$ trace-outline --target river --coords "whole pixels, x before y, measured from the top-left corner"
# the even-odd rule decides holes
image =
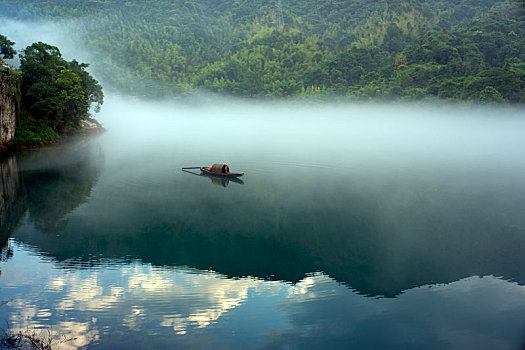
[[[519,108],[419,105],[274,104],[233,102],[187,106],[109,97],[99,118],[109,131],[98,137],[72,139],[66,143],[25,152],[0,162],[2,185],[1,207],[0,321],[12,329],[52,330],[52,335],[75,339],[57,345],[61,348],[140,348],[245,349],[249,348],[516,349],[525,345],[525,147],[523,110]],[[184,166],[210,165],[215,162],[228,164],[232,171],[245,171],[242,181],[229,181],[181,171]]]

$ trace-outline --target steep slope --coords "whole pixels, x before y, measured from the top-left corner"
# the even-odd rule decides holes
[[[525,25],[523,2],[490,0],[422,1],[346,1],[340,0],[320,1],[276,0],[272,2],[223,0],[161,1],[139,0],[131,1],[113,0],[103,1],[56,1],[52,2],[0,0],[3,17],[27,20],[58,19],[79,19],[73,25],[75,35],[97,54],[99,61],[94,67],[99,75],[119,89],[135,95],[160,96],[184,93],[199,88],[221,93],[245,96],[347,95],[356,98],[416,98],[431,97],[480,101],[501,101],[518,102],[523,100],[525,58],[523,29]],[[511,86],[503,86],[500,82],[511,77]],[[504,71],[491,70],[498,67]]]

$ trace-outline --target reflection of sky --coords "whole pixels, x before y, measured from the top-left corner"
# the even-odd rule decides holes
[[[445,285],[424,286],[406,291],[397,298],[368,298],[358,294],[323,274],[310,275],[294,285],[277,281],[265,281],[252,278],[229,279],[212,272],[178,268],[160,268],[138,262],[87,269],[64,269],[40,257],[29,248],[13,241],[14,255],[9,261],[1,263],[0,298],[8,303],[0,307],[0,318],[14,329],[46,329],[50,326],[56,334],[77,338],[61,347],[101,346],[106,347],[161,347],[176,344],[186,347],[201,348],[220,347],[233,348],[297,346],[301,348],[345,348],[351,346],[362,348],[453,348],[502,349],[519,347],[525,334],[525,287],[490,276],[472,277]]]

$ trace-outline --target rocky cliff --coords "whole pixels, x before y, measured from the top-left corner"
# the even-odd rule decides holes
[[[10,67],[0,67],[0,145],[6,144],[13,141],[15,133],[17,105],[19,100],[19,74]]]

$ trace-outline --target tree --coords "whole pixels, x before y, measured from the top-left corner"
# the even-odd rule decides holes
[[[84,70],[89,65],[75,61],[69,62],[63,59],[58,48],[38,41],[26,48],[21,55],[21,69],[23,73],[22,94],[23,105],[33,119],[41,120],[45,126],[60,134],[79,127],[82,119],[89,116],[89,110],[92,103],[97,103],[96,112],[103,102],[103,95],[101,85]]]
[[[7,39],[7,37],[3,35],[0,35],[0,40],[1,54],[3,58],[8,59],[12,59],[16,53],[16,50],[13,49],[13,46],[15,43]]]
[[[91,76],[85,69],[89,67],[89,64],[85,63],[80,63],[73,59],[69,64],[69,68],[80,78],[80,82],[84,91],[86,95],[87,101],[89,105],[96,103],[95,108],[95,112],[99,113],[100,108],[103,103],[103,99],[104,97],[102,88],[98,81]]]
[[[479,101],[481,103],[487,103],[500,102],[504,101],[504,100],[501,94],[498,90],[491,86],[487,86],[480,92]]]
[[[149,6],[132,6],[133,0],[122,7],[121,1],[82,1],[0,0],[7,5],[1,14],[5,17],[16,16],[63,18],[85,17],[85,21],[72,21],[72,35],[81,35],[90,39],[85,42],[97,56],[97,71],[105,75],[105,80],[129,94],[154,97],[185,94],[189,89],[209,89],[216,92],[255,97],[270,95],[283,97],[301,93],[314,86],[324,86],[328,92],[351,96],[360,91],[370,91],[379,96],[404,97],[425,92],[431,96],[477,101],[480,92],[489,85],[500,92],[505,102],[524,102],[525,42],[525,14],[522,1],[488,0],[353,1],[337,0],[303,1],[291,0],[282,8],[285,25],[276,29],[274,0],[270,1],[188,1],[182,0],[147,2]],[[70,69],[81,78],[86,97],[95,105],[102,100],[98,87],[82,75],[88,67],[70,63],[62,69]],[[489,71],[494,68],[513,72],[509,82],[503,82],[507,75]]]

